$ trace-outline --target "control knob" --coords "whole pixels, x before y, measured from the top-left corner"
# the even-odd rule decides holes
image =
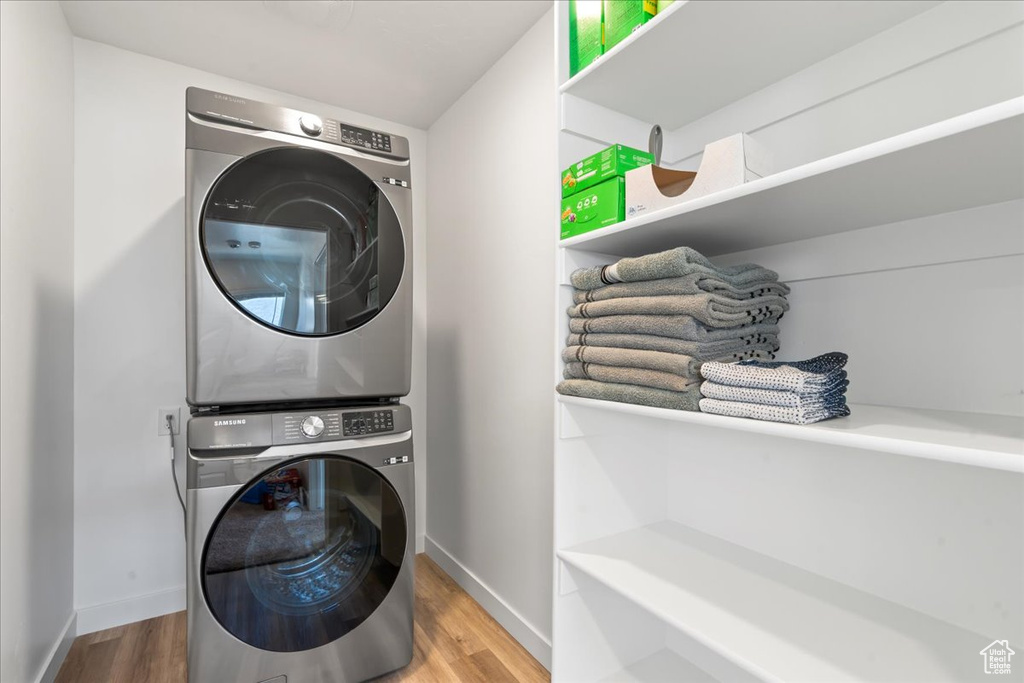
[[[302,433],[309,438],[315,438],[319,436],[323,433],[325,426],[323,420],[318,416],[314,415],[306,417],[302,422],[301,427]]]
[[[307,114],[300,117],[299,124],[302,131],[311,136],[319,136],[322,131],[322,121],[318,116]]]

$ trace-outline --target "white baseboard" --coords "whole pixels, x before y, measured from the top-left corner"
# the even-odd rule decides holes
[[[182,586],[123,600],[78,609],[78,634],[81,635],[184,610],[186,606],[186,588]]]
[[[43,667],[36,679],[35,683],[53,683],[56,678],[77,634],[76,625],[77,613],[72,611],[64,628],[48,654]]]
[[[427,555],[447,573],[497,621],[507,631],[550,672],[552,642],[472,572],[428,536],[425,538]]]

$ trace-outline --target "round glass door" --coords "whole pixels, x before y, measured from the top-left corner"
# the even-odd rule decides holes
[[[389,201],[371,179],[341,158],[315,150],[296,148],[279,148],[252,155],[231,166],[216,182],[206,200],[201,226],[201,243],[208,268],[227,298],[250,317],[281,332],[305,336],[324,336],[344,333],[363,325],[379,313],[397,290],[404,265],[404,244],[399,220]]]
[[[232,636],[261,650],[288,652],[309,650],[339,639],[367,619],[387,596],[395,582],[404,559],[407,536],[404,508],[394,488],[371,467],[340,456],[319,456],[292,461],[242,489],[224,509],[213,526],[204,549],[201,566],[204,596],[215,618]]]

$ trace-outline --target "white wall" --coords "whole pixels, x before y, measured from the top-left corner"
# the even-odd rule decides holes
[[[417,458],[417,516],[425,519],[425,238],[425,132],[81,39],[75,39],[75,371],[75,604],[79,611],[80,634],[184,608],[185,552],[182,517],[169,472],[167,437],[157,437],[156,413],[159,407],[180,405],[185,421],[184,312],[184,96],[189,85],[309,110],[361,125],[393,132],[410,138],[415,215],[413,377],[412,392],[407,401],[413,408]]]
[[[73,264],[73,70],[72,37],[56,2],[4,2],[0,4],[0,210],[0,408],[0,538],[3,544],[0,553],[0,680],[11,683],[53,678],[47,663],[61,661],[73,635],[73,430],[72,399],[73,355]]]
[[[552,534],[552,445],[551,382],[552,290],[557,203],[553,31],[553,12],[548,13],[430,128],[428,165],[430,242],[427,293],[430,320],[428,347],[429,446],[427,551],[546,666],[550,660]]]

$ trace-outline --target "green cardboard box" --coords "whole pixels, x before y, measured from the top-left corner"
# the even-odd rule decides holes
[[[670,5],[675,1],[673,0],[657,0],[657,13],[660,13],[666,9]]]
[[[621,177],[614,178],[562,199],[561,228],[560,238],[564,239],[611,225],[624,220],[625,179]]]
[[[603,0],[570,0],[569,9],[569,56],[570,78],[585,68],[603,53],[603,29],[602,22]]]
[[[615,176],[624,177],[627,171],[653,163],[654,159],[652,154],[621,145],[613,145],[569,167],[562,175],[562,194],[563,198],[603,182]]]
[[[657,14],[657,0],[603,0],[604,51],[607,52],[651,18]]]

